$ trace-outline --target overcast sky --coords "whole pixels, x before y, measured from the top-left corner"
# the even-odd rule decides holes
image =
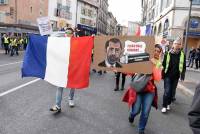
[[[115,17],[116,17],[119,24],[127,25],[128,23],[128,21],[141,21],[141,0],[108,0],[109,6],[108,10],[112,12],[114,16]]]

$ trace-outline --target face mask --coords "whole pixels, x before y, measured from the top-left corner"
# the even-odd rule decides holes
[[[68,30],[65,32],[67,35],[72,34],[73,34],[73,32],[69,30]]]

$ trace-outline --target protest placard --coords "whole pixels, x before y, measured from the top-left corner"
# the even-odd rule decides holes
[[[52,27],[50,21],[48,17],[39,17],[41,18],[37,18],[37,21],[40,33],[42,36],[45,35],[50,35],[52,32]]]
[[[93,67],[97,69],[98,70],[114,70],[119,72],[132,73],[152,73],[152,64],[149,60],[153,57],[154,49],[154,45],[155,41],[154,37],[146,37],[126,36],[113,37],[111,36],[96,36],[94,42],[94,60]]]

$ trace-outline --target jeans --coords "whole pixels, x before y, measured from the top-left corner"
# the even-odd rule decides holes
[[[174,79],[167,77],[165,78],[164,79],[164,88],[163,103],[163,107],[165,107],[166,109],[167,105],[170,105],[174,96],[175,99],[175,95],[178,82],[179,79],[178,78]]]
[[[144,131],[148,120],[149,115],[151,108],[152,103],[155,95],[155,93],[143,93],[141,94],[137,94],[137,98],[135,104],[132,105],[132,110],[131,108],[130,116],[134,119],[136,115],[138,115],[140,112],[141,110],[141,113],[139,123],[139,128],[138,126],[139,131]]]
[[[17,56],[18,54],[18,46],[11,46],[11,56],[15,55],[14,54],[15,52]]]
[[[196,69],[200,68],[200,59],[195,59]]]
[[[193,67],[194,59],[195,58],[190,58],[189,61],[188,66],[189,68],[191,63],[192,63],[191,67]]]
[[[61,87],[59,87],[57,88],[56,97],[56,105],[59,107],[61,107],[61,105],[63,90],[65,88]],[[69,99],[72,100],[73,100],[75,91],[75,89],[71,88],[73,89],[70,89],[69,95]]]

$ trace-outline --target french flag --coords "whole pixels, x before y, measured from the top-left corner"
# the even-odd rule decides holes
[[[79,89],[88,87],[89,83],[89,75],[91,59],[92,48],[93,48],[94,37],[90,36],[84,37],[52,37],[36,35],[29,35],[29,43],[24,57],[22,69],[22,77],[37,77],[43,79],[48,82],[56,86],[61,87],[74,88]]]

